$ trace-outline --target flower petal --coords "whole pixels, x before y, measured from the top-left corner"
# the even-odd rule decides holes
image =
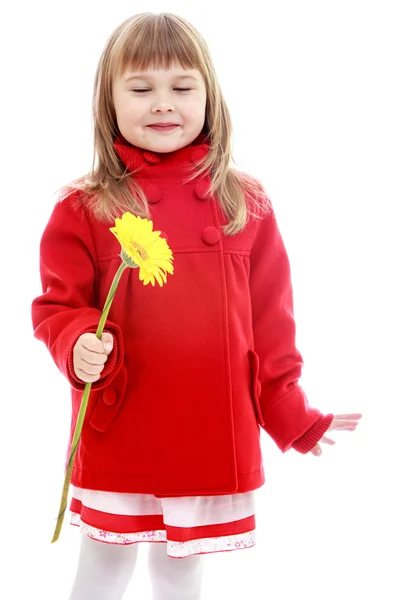
[[[144,218],[127,213],[123,214],[121,218],[115,218],[115,227],[109,228],[118,240],[121,245],[123,253],[139,267],[139,279],[146,285],[151,282],[154,287],[156,281],[161,287],[166,281],[166,273],[173,274],[174,271],[172,263],[174,259],[173,254],[168,245],[167,241],[161,235],[161,231],[153,231],[153,222]]]

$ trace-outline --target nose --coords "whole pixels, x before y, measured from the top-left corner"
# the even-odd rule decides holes
[[[162,112],[160,113],[174,112],[175,108],[174,108],[173,104],[166,102],[158,102],[154,104],[152,108],[152,113],[153,113]]]
[[[159,90],[154,96],[152,106],[152,112],[155,113],[159,112],[162,113],[173,112],[175,109],[174,105],[173,100],[169,91],[165,90]]]

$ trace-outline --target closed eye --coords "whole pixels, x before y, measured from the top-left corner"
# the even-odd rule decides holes
[[[131,91],[133,91],[139,93],[144,93],[152,90],[145,88],[136,88]],[[185,92],[191,90],[191,88],[174,88],[174,90],[179,91]]]

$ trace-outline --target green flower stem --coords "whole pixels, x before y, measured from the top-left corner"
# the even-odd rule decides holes
[[[68,500],[68,494],[72,473],[74,461],[81,433],[92,383],[88,381],[85,385],[80,408],[71,446],[71,450],[66,473],[65,475],[60,507],[55,529],[51,543],[54,543],[59,537],[63,522]],[[96,332],[96,338],[101,339],[107,317],[119,283],[122,273],[129,265],[123,261],[114,277],[107,297]]]

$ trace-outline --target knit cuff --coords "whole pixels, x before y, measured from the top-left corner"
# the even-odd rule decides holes
[[[106,322],[106,326],[103,332],[109,332],[113,337],[113,349],[109,355],[98,380],[92,383],[91,388],[93,391],[102,389],[108,386],[117,374],[122,365],[124,356],[122,336],[116,328],[109,327]],[[79,391],[83,390],[86,384],[75,375],[73,364],[73,348],[77,340],[82,333],[81,331],[79,335],[72,343],[67,355],[67,377],[71,386],[75,389]],[[97,329],[88,327],[83,333],[96,333]]]
[[[312,450],[328,429],[331,424],[335,415],[329,414],[323,416],[315,423],[299,438],[292,443],[292,448],[301,454],[305,454]]]

